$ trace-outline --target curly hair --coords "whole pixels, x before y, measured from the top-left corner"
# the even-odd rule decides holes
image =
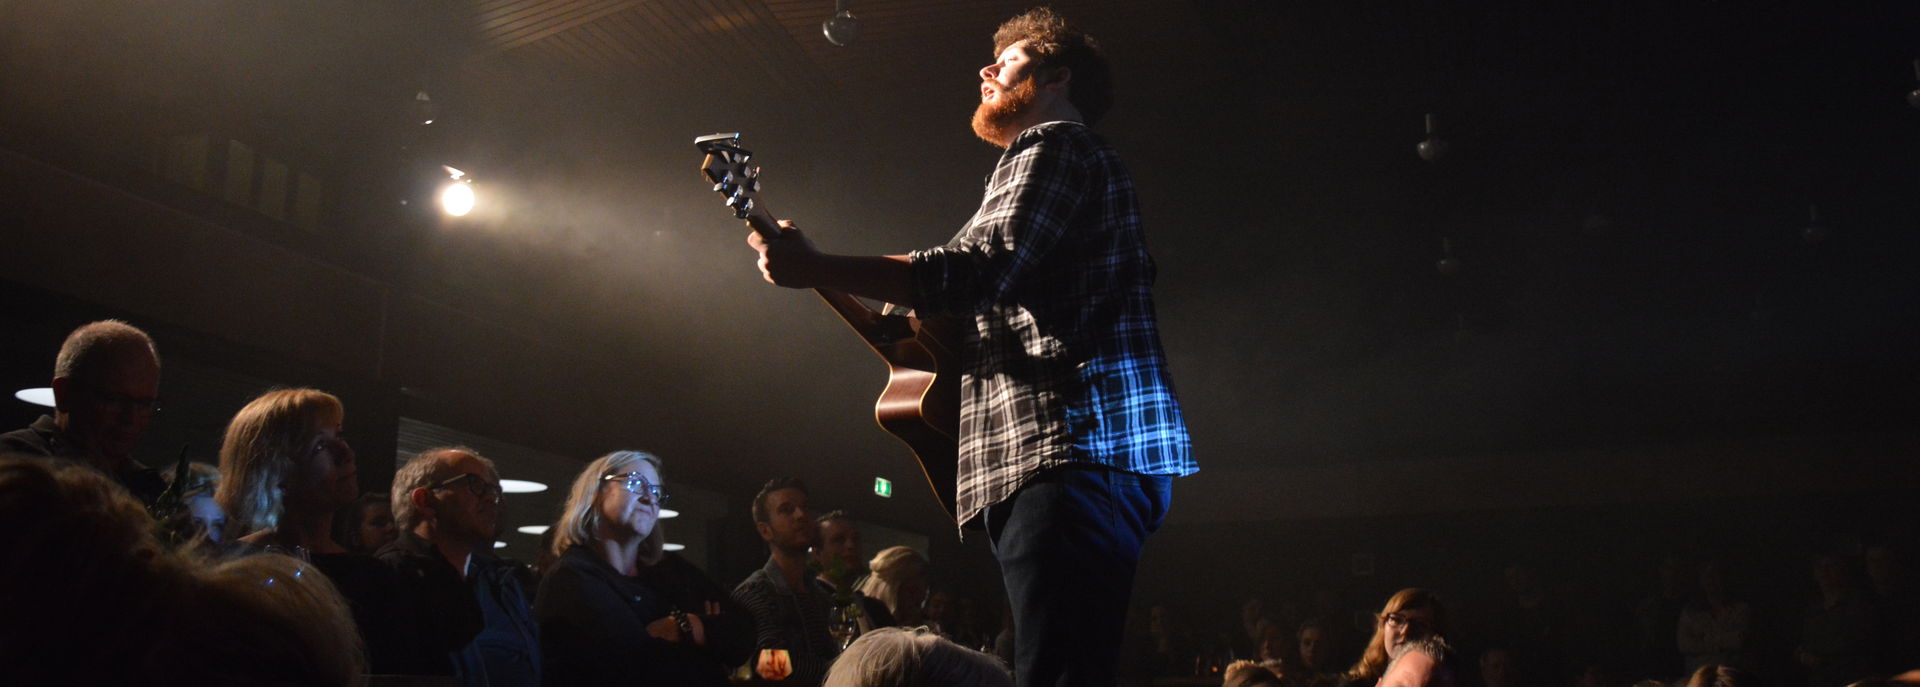
[[[1113,106],[1113,91],[1111,70],[1104,53],[1094,38],[1068,25],[1065,19],[1048,7],[1043,6],[1029,10],[1008,20],[999,26],[994,35],[994,55],[998,56],[1013,44],[1025,41],[1025,49],[1039,67],[1048,70],[1065,68],[1070,75],[1068,98],[1089,126],[1097,123]]]

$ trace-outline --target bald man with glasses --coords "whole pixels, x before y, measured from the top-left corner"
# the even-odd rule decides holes
[[[428,635],[464,639],[446,648],[446,674],[456,675],[464,685],[538,685],[540,673],[537,629],[526,594],[513,574],[512,564],[494,558],[490,550],[498,529],[502,497],[498,475],[491,461],[466,447],[444,447],[421,452],[396,472],[390,496],[400,534],[397,540],[375,553],[379,559],[393,567],[422,610]]]

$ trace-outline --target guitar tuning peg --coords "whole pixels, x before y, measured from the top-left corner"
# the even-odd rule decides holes
[[[735,218],[742,220],[745,220],[749,217],[750,213],[747,209],[738,209],[734,211]]]
[[[745,174],[746,178],[751,179],[757,179],[761,171],[761,168],[757,167],[746,169]]]
[[[760,184],[756,178],[749,181],[747,185],[747,192],[756,193],[760,190]]]
[[[736,187],[730,183],[722,182],[714,185],[713,190],[724,195],[731,195],[734,191]]]

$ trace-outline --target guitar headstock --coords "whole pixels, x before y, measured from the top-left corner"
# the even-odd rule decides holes
[[[713,134],[696,138],[695,145],[706,155],[700,170],[707,181],[713,184],[713,190],[726,198],[726,206],[732,209],[735,217],[745,221],[757,232],[769,239],[778,238],[779,232],[777,224],[761,205],[758,194],[760,189],[759,177],[760,167],[748,166],[753,154],[741,145],[739,132]]]

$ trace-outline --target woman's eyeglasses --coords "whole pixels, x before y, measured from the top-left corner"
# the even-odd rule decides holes
[[[1431,629],[1431,624],[1427,619],[1398,612],[1384,615],[1383,620],[1386,624],[1406,629],[1415,634],[1423,634]]]
[[[614,482],[630,493],[649,498],[652,503],[658,504],[662,503],[668,498],[661,485],[651,483],[643,474],[635,472],[610,474],[601,477],[602,482]]]

